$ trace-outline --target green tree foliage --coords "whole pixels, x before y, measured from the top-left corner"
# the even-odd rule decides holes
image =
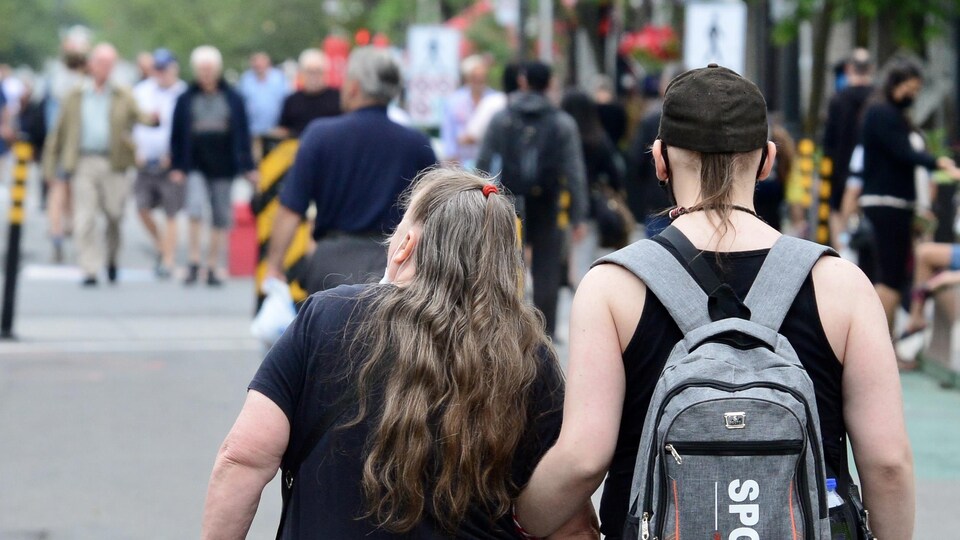
[[[39,66],[45,58],[56,53],[58,45],[60,29],[81,20],[75,12],[61,0],[31,0],[26,2],[6,1],[0,2],[0,62],[15,64],[25,64]]]

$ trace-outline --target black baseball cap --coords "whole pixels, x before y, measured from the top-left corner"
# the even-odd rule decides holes
[[[736,153],[753,151],[763,147],[768,139],[767,111],[765,99],[756,85],[729,69],[711,63],[705,68],[690,70],[674,78],[669,84],[665,92],[658,138],[670,146],[706,153]]]

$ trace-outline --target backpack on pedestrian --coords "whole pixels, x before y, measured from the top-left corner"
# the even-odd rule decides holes
[[[559,111],[553,110],[530,112],[518,110],[509,110],[504,137],[506,143],[501,156],[502,161],[501,182],[514,196],[538,196],[542,194],[555,192],[559,185],[560,166],[563,160],[559,154],[561,146],[556,137]]]
[[[767,256],[746,298],[741,303],[731,288],[721,282],[702,254],[673,226],[657,237],[639,242],[597,261],[616,264],[636,274],[665,306],[685,336],[672,351],[660,375],[645,420],[632,483],[629,511],[624,532],[624,539],[727,539],[825,540],[830,538],[825,467],[814,386],[793,348],[778,330],[802,285],[820,256],[836,254],[829,248],[785,235],[779,238]],[[675,257],[664,245],[672,245],[682,257]]]

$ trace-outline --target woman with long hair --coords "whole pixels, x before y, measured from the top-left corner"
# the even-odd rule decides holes
[[[956,178],[960,173],[950,157],[937,157],[916,149],[911,145],[910,136],[914,128],[908,112],[922,88],[923,80],[919,66],[909,61],[900,61],[889,68],[883,83],[869,100],[864,110],[861,138],[863,149],[863,190],[859,200],[864,216],[871,223],[877,254],[877,268],[864,268],[872,279],[883,304],[889,328],[893,328],[894,316],[901,299],[901,293],[909,283],[908,264],[911,256],[917,195],[914,172],[916,167],[945,170]]]
[[[404,203],[405,216],[389,240],[387,269],[382,284],[345,286],[311,296],[281,340],[271,349],[250,385],[246,403],[218,455],[209,485],[202,536],[207,539],[244,537],[251,522],[262,490],[282,465],[286,499],[279,537],[328,539],[447,538],[495,539],[520,537],[508,510],[536,463],[558,434],[563,382],[540,316],[523,298],[522,267],[513,203],[488,180],[459,170],[437,169],[422,174]],[[585,507],[571,528],[590,536],[589,510]],[[333,425],[320,434],[315,431],[325,424]]]
[[[622,538],[628,514],[642,507],[631,508],[634,470],[638,457],[645,421],[657,382],[670,354],[685,336],[671,313],[715,321],[732,317],[749,318],[744,301],[769,252],[782,236],[757,216],[753,201],[756,184],[770,174],[778,149],[767,138],[766,103],[757,87],[733,72],[714,65],[675,77],[666,91],[659,136],[652,149],[658,177],[673,194],[677,204],[669,234],[625,248],[618,258],[596,265],[580,283],[571,310],[570,353],[562,430],[557,442],[542,459],[517,503],[518,522],[533,535],[549,534],[583,503],[606,477],[600,509],[601,531],[608,540]],[[834,474],[843,489],[851,482],[847,458],[848,435],[873,528],[879,538],[910,539],[913,530],[914,494],[911,450],[905,427],[899,379],[881,305],[869,281],[857,267],[835,256],[818,259],[793,298],[783,294],[777,309],[791,302],[778,332],[788,341],[811,380],[815,394],[826,469]],[[637,254],[636,248],[657,247],[672,262],[705,263],[720,285],[708,288],[691,275],[691,286],[705,289],[654,293],[643,279],[615,261]],[[676,275],[661,259],[634,259],[637,268],[644,264],[652,276]],[[740,538],[736,530],[723,532],[710,519],[711,530],[687,538]],[[686,356],[691,365],[718,366],[707,352],[698,358]],[[660,534],[651,526],[641,538],[680,538],[672,532]],[[787,499],[763,510],[784,517]],[[703,473],[689,487],[716,471],[699,469],[694,458],[690,474]],[[715,482],[702,495],[714,504]],[[643,510],[661,499],[644,495]],[[723,420],[705,419],[703,425],[723,425]],[[703,305],[681,302],[703,296]],[[729,372],[741,372],[730,357]],[[795,239],[807,250],[820,249]],[[756,423],[752,427],[763,430],[768,424]],[[720,520],[728,516],[725,502]],[[757,470],[759,482],[767,472]]]

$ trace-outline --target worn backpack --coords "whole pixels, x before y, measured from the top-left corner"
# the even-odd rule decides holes
[[[520,196],[531,195],[536,196],[554,191],[558,185],[561,158],[559,154],[560,150],[556,135],[558,111],[554,110],[533,114],[509,109],[504,139],[505,145],[501,157],[502,161],[501,178],[502,183],[512,194]]]
[[[624,539],[825,540],[830,538],[826,492],[826,473],[814,387],[791,345],[778,330],[809,272],[821,256],[834,253],[829,248],[783,235],[770,251],[747,297],[741,304],[744,317],[710,318],[725,291],[733,291],[721,282],[694,246],[676,228],[670,227],[657,238],[638,242],[596,262],[617,264],[636,274],[665,306],[685,336],[672,351],[659,378],[645,419],[632,485]],[[685,265],[661,244],[665,240],[680,253]]]

